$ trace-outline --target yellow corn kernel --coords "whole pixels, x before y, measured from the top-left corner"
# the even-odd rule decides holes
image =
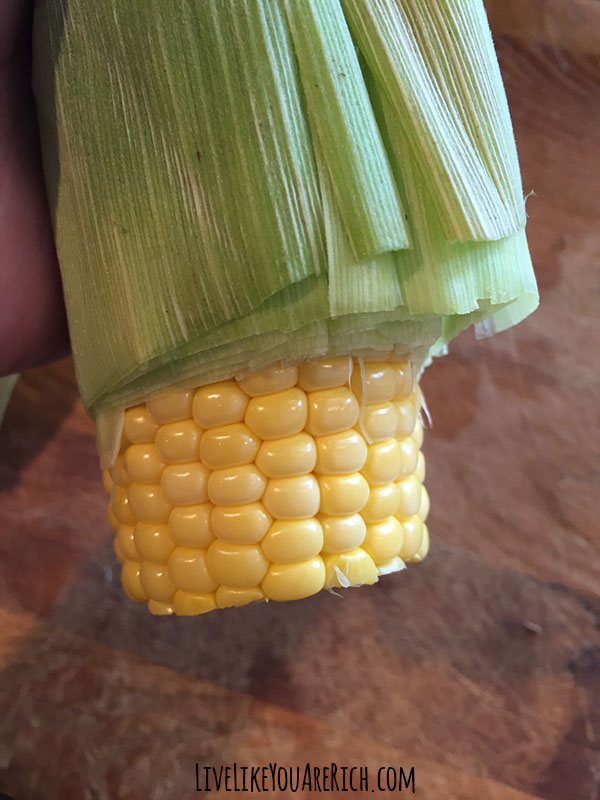
[[[116,532],[122,523],[116,516],[113,508],[112,502],[108,504],[106,516],[109,524],[112,530]]]
[[[344,385],[348,382],[352,364],[348,356],[341,356],[328,358],[305,362],[300,365],[298,375],[298,386],[306,392],[312,392]]]
[[[255,502],[261,499],[268,481],[254,465],[244,465],[238,467],[216,470],[211,473],[208,482],[208,494],[211,502],[216,505],[232,506]]]
[[[121,564],[126,560],[125,555],[119,543],[117,537],[114,537],[113,542],[113,546],[115,554],[117,558]]]
[[[362,516],[357,513],[345,516],[328,516],[320,515],[319,519],[323,532],[323,540],[322,553],[339,553],[352,550],[361,546],[366,534],[366,526]]]
[[[154,421],[161,424],[174,422],[191,418],[192,414],[192,403],[194,394],[194,390],[190,389],[175,389],[150,398],[146,403],[146,407]]]
[[[397,479],[402,472],[403,466],[403,452],[397,439],[391,438],[383,442],[379,442],[368,446],[367,458],[361,471],[370,485],[375,486],[389,483]]]
[[[114,486],[111,499],[114,515],[120,523],[131,525],[135,525],[137,512],[132,508],[129,497],[129,493],[131,490],[131,486],[127,489],[118,486]]]
[[[206,613],[217,608],[216,597],[215,592],[205,593],[192,593],[179,590],[175,593],[172,605],[174,612],[179,615],[184,616],[196,615]]]
[[[144,558],[138,551],[134,539],[134,527],[130,525],[120,525],[117,532],[116,538],[116,542],[118,542],[120,552],[123,554],[124,558],[134,561],[140,561]]]
[[[369,498],[361,513],[362,518],[369,523],[380,521],[396,514],[401,503],[401,493],[397,484],[393,482],[389,483],[370,487]]]
[[[124,456],[125,466],[133,482],[155,484],[160,482],[161,475],[166,463],[161,458],[157,449],[153,443],[137,443],[129,446],[126,450]]]
[[[214,506],[210,503],[201,504],[178,507],[174,507],[170,513],[168,521],[169,532],[173,540],[178,544],[191,547],[207,548],[215,538],[212,528],[211,519],[211,513]]]
[[[207,562],[210,575],[218,584],[223,584],[234,587],[251,587],[260,584],[267,570],[269,563],[260,547],[254,544],[237,544],[216,539],[209,547],[207,553]]]
[[[251,397],[256,397],[271,394],[278,393],[296,385],[298,377],[298,368],[295,366],[279,367],[272,367],[257,371],[244,378],[238,380],[238,384],[247,395]]]
[[[161,616],[166,616],[174,614],[174,609],[172,604],[149,599],[147,605],[149,612],[154,615]]]
[[[160,485],[140,484],[132,484],[128,491],[129,504],[132,514],[130,525],[138,521],[146,522],[167,523],[172,506],[166,498]]]
[[[242,422],[244,418],[249,399],[234,381],[224,381],[203,386],[196,390],[194,397],[192,410],[194,419],[199,426],[204,429]]]
[[[400,557],[406,561],[410,560],[418,551],[422,543],[423,533],[425,527],[423,521],[420,517],[416,515],[402,522],[402,527],[404,535],[402,547],[399,553]]]
[[[396,486],[399,493],[400,501],[394,515],[401,521],[409,518],[416,514],[419,509],[421,502],[421,497],[422,485],[415,475],[408,475],[410,476],[396,482]]]
[[[114,484],[125,488],[129,486],[132,479],[126,468],[123,455],[119,454],[115,463],[110,469],[110,474]]]
[[[195,548],[178,547],[171,553],[168,563],[168,568],[171,579],[176,587],[187,592],[198,593],[205,593],[215,591],[218,585],[208,572],[207,561],[207,551]]]
[[[429,550],[430,541],[427,526],[424,526],[422,539],[418,551],[408,560],[411,562],[419,562],[423,560],[427,555]]]
[[[193,420],[188,419],[162,425],[157,432],[155,440],[156,446],[161,458],[168,463],[188,463],[197,459],[200,440],[202,432]]]
[[[217,589],[216,596],[216,600],[218,608],[224,608],[240,606],[253,602],[265,600],[264,594],[259,586],[244,588],[233,587],[222,585]]]
[[[371,556],[361,547],[347,552],[325,555],[324,559],[326,570],[326,580],[325,584],[326,588],[368,585],[376,583],[378,579],[377,568]]]
[[[421,500],[419,508],[417,513],[420,518],[425,522],[428,516],[430,508],[430,500],[429,495],[424,485],[422,485],[421,490]]]
[[[398,440],[399,451],[401,454],[401,466],[398,478],[403,478],[415,473],[418,465],[418,458],[419,452],[417,449],[413,439],[409,437]]]
[[[369,486],[364,477],[359,472],[341,475],[323,475],[318,478],[321,495],[320,510],[322,514],[333,516],[347,516],[361,511],[369,498]]]
[[[414,474],[417,479],[422,483],[423,483],[425,479],[426,471],[425,459],[423,453],[419,450],[417,458],[417,463]]]
[[[168,502],[177,505],[202,504],[208,501],[208,481],[210,472],[201,462],[195,461],[187,464],[176,464],[167,466],[162,473],[161,482],[161,487]]]
[[[144,590],[149,598],[166,603],[171,603],[175,594],[176,588],[170,576],[166,565],[149,562],[143,562],[140,569],[140,581]]]
[[[319,521],[313,517],[308,519],[278,520],[274,521],[261,543],[262,550],[271,562],[290,562],[303,561],[317,556],[323,547],[323,530]]]
[[[211,518],[213,532],[219,539],[235,543],[253,544],[259,542],[267,532],[272,522],[272,518],[261,502],[256,502],[233,506],[213,506]]]
[[[403,527],[395,517],[389,517],[388,519],[380,522],[367,525],[367,531],[364,542],[362,546],[365,551],[369,553],[376,565],[385,563],[396,556],[400,554],[403,543]]]
[[[414,395],[410,395],[409,397],[402,400],[394,401],[395,406],[398,418],[398,426],[396,436],[399,438],[409,437],[413,432],[416,424],[417,414],[416,408],[414,400]]]
[[[152,418],[145,405],[139,405],[126,410],[124,415],[123,434],[126,440],[131,443],[146,443],[153,442],[159,425]]]
[[[212,470],[249,464],[255,461],[261,442],[244,423],[235,423],[230,425],[213,428],[206,431],[202,437],[199,451],[201,459],[205,466]]]
[[[316,446],[313,437],[303,432],[292,436],[280,439],[263,442],[256,458],[256,465],[268,478],[292,477],[312,472],[316,462]]]
[[[365,406],[361,409],[358,426],[360,430],[367,442],[372,443],[386,440],[396,435],[398,427],[398,417],[395,405],[390,401],[379,403],[372,403]]]
[[[138,560],[148,561],[161,564],[166,564],[171,553],[175,548],[176,544],[171,537],[169,532],[169,528],[167,524],[138,522],[133,530],[133,536],[136,548],[139,553]]]
[[[249,402],[245,417],[245,421],[249,428],[260,438],[268,440],[292,436],[301,432],[305,425],[307,416],[307,399],[305,393],[296,387],[276,393],[254,398]]]
[[[318,512],[320,500],[319,486],[313,474],[305,475],[287,478],[278,478],[269,480],[263,499],[264,505],[272,516],[277,519],[302,519],[314,516]]]
[[[338,433],[321,436],[316,439],[317,457],[315,472],[322,475],[343,474],[361,471],[367,455],[367,445],[362,435],[357,431],[351,428]]]
[[[357,399],[347,386],[340,386],[334,388],[312,392],[308,396],[308,415],[306,423],[306,431],[314,436],[319,437],[340,432],[353,427],[359,417],[359,405]]]
[[[140,579],[141,563],[136,561],[125,560],[121,569],[121,583],[126,594],[132,601],[140,602],[148,599],[148,595],[143,586]]]
[[[315,594],[323,588],[325,579],[325,565],[320,555],[308,560],[291,563],[272,563],[262,582],[262,589],[267,598],[276,601],[283,601],[300,599]]]
[[[424,435],[424,430],[422,422],[417,417],[414,430],[411,437],[415,443],[416,448],[420,450],[421,446],[422,447]]]
[[[351,377],[351,387],[353,392],[362,404],[381,403],[392,400],[397,390],[397,380],[395,371],[388,363],[382,362],[364,363],[363,368],[356,364]]]
[[[393,400],[402,400],[410,395],[414,389],[416,378],[415,368],[411,361],[403,360],[402,361],[390,360],[390,366],[394,371],[396,375],[396,393]]]
[[[405,361],[397,362],[390,362],[391,367],[394,371],[396,376],[397,388],[394,400],[401,400],[408,397],[413,391],[415,380],[415,373],[413,363]]]
[[[110,474],[110,470],[106,469],[102,471],[102,481],[105,490],[109,495],[112,491],[114,483]]]

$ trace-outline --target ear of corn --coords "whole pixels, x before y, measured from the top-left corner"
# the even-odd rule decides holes
[[[427,516],[429,503],[423,484],[422,427],[419,418],[420,399],[410,366],[381,353],[376,361],[359,362],[345,357],[305,362],[298,366],[276,367],[247,375],[244,379],[205,385],[194,390],[171,390],[126,411],[118,458],[102,475],[109,496],[108,519],[115,532],[115,547],[124,588],[131,600],[146,601],[152,613],[189,615],[260,600],[286,601],[306,597],[324,589],[376,583],[378,576],[402,569],[407,561],[422,561],[428,550]]]
[[[525,212],[514,138],[482,0],[179,0],[176,9],[160,0],[133,5],[117,0],[38,0],[35,21],[34,74],[45,166],[79,385],[85,406],[97,420],[98,446],[110,501],[108,511],[126,592],[156,613],[195,614],[263,599],[289,600],[332,587],[368,583],[427,555],[427,508],[415,375],[459,332],[473,323],[483,335],[519,322],[539,301],[524,232]]]

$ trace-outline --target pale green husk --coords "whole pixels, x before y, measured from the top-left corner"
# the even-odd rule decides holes
[[[525,213],[517,157],[505,96],[481,0],[181,0],[175,5],[156,0],[133,4],[115,0],[40,0],[36,12],[34,74],[46,170],[79,384],[85,405],[94,416],[123,408],[168,385],[208,382],[272,363],[373,348],[415,353],[421,361],[469,324],[489,319],[486,330],[503,329],[525,317],[537,306],[537,290],[524,233]]]

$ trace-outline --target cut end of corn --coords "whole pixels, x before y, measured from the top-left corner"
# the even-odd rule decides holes
[[[193,615],[262,600],[288,601],[310,596],[322,590],[376,583],[378,576],[403,569],[406,562],[420,562],[427,554],[429,543],[426,521],[430,501],[423,485],[425,465],[422,453],[421,395],[409,362],[388,361],[388,354],[377,354],[377,360],[338,357],[269,368],[240,379],[166,392],[125,411],[119,454],[113,466],[103,472],[104,485],[110,496],[107,515],[115,534],[115,552],[122,565],[121,580],[128,598],[145,603],[153,614]]]

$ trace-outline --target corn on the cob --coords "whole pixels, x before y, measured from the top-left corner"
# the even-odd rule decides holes
[[[510,120],[482,0],[247,0],[182,0],[174,10],[160,1],[134,8],[118,0],[70,0],[68,15],[60,2],[36,2],[34,77],[45,162],[79,384],[85,408],[98,420],[98,440],[116,548],[126,592],[156,613],[194,614],[257,600],[289,600],[327,588],[367,583],[424,557],[429,545],[419,389],[414,377],[461,329],[485,320],[486,332],[510,327],[536,308],[538,296],[524,232],[525,208]]]
[[[422,426],[419,417],[420,394],[406,362],[383,360],[373,362],[339,357],[262,370],[242,379],[164,393],[126,411],[119,455],[114,465],[103,473],[105,489],[109,492],[108,519],[115,532],[115,551],[122,564],[122,584],[130,599],[147,602],[152,613],[189,615],[260,600],[293,601],[327,588],[374,583],[380,575],[403,568],[405,561],[421,561],[428,552],[427,497],[423,484]]]

